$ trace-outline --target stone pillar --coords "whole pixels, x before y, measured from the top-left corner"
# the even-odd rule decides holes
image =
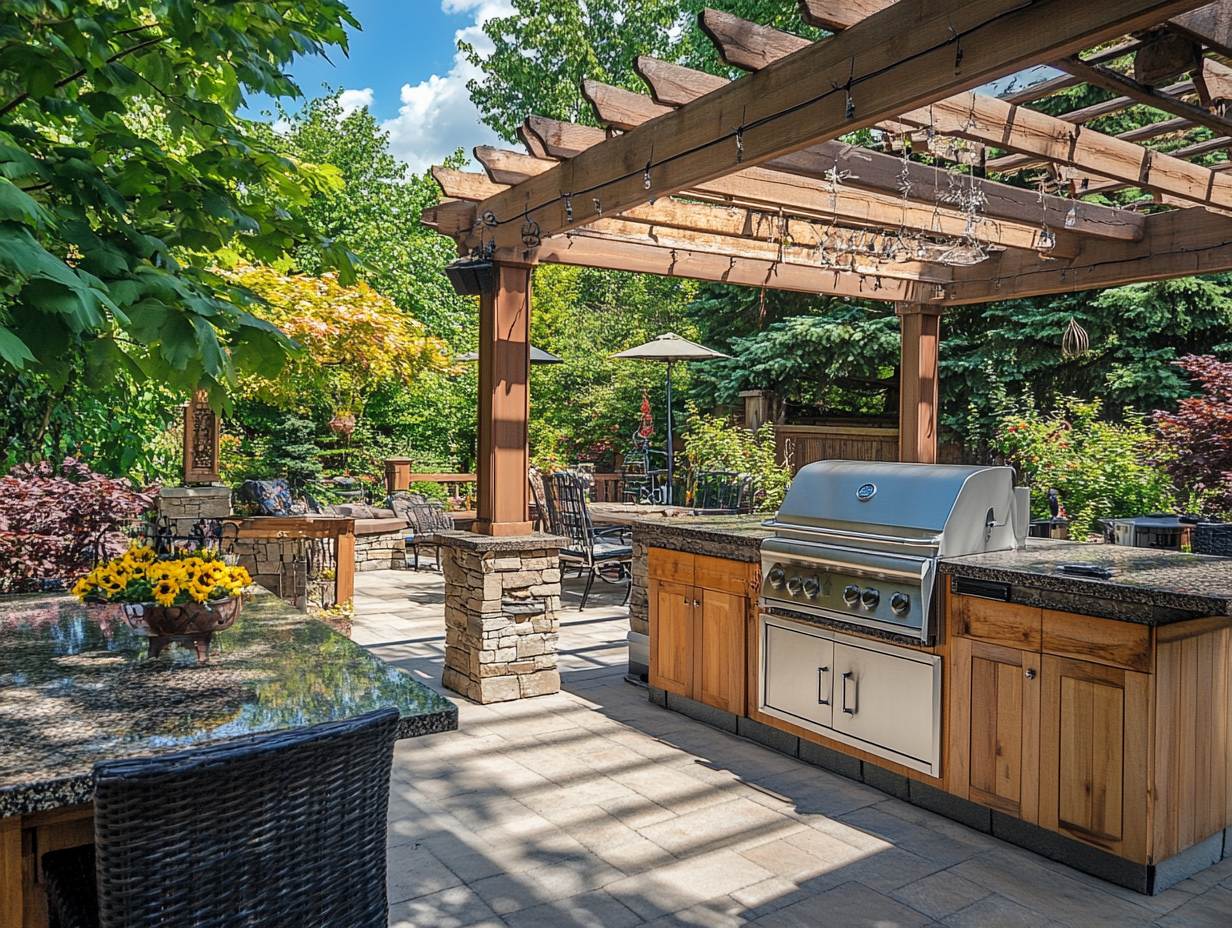
[[[445,605],[446,635],[444,685],[474,701],[485,704],[559,692],[560,682],[557,661],[560,601],[559,549],[567,544],[566,538],[540,534],[492,537],[466,532],[442,532],[435,537],[441,544],[446,593]]]
[[[170,518],[174,535],[178,537],[188,537],[195,524],[203,519],[225,519],[231,515],[231,489],[225,486],[207,486],[203,487],[165,487],[160,489],[156,505],[159,518]]]
[[[899,458],[901,462],[936,463],[938,456],[938,380],[941,306],[900,303],[895,308],[901,320],[900,407],[899,424]]]

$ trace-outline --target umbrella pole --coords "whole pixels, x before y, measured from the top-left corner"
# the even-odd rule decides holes
[[[674,471],[672,421],[672,404],[671,400],[672,366],[673,362],[669,360],[667,364],[667,375],[666,392],[667,410],[666,419],[667,441],[666,457],[667,463],[667,473],[666,504],[670,506],[673,502],[673,485]]]

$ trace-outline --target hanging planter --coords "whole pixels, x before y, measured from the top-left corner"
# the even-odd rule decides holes
[[[329,427],[334,431],[345,435],[349,438],[356,426],[357,422],[355,415],[350,412],[340,412],[335,414],[329,423]]]

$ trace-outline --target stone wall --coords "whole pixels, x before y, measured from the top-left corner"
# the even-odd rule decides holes
[[[650,623],[648,593],[648,546],[646,542],[635,537],[633,541],[632,562],[631,566],[632,586],[628,605],[630,630],[643,635],[650,635]]]
[[[560,591],[559,544],[565,541],[549,536],[487,539],[467,533],[441,533],[443,570],[446,583],[446,647],[443,685],[479,703],[491,703],[559,692],[560,684],[556,652],[559,633]]]
[[[206,486],[202,487],[164,487],[159,492],[157,502],[157,512],[160,518],[166,517],[172,520],[174,534],[179,537],[186,537],[190,535],[195,524],[203,519],[221,519],[229,517],[232,513],[230,488],[225,486]]]
[[[239,565],[247,569],[254,582],[303,611],[307,610],[309,585],[307,564],[303,551],[304,542],[298,539],[262,539],[242,538],[235,543]]]
[[[404,569],[406,565],[406,556],[405,537],[408,530],[404,528],[397,531],[377,534],[362,534],[356,536],[355,553],[355,571],[363,571],[394,569]]]

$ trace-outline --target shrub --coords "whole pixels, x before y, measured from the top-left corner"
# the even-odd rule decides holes
[[[724,470],[753,475],[754,509],[761,511],[775,511],[780,506],[792,478],[790,468],[777,464],[774,430],[772,425],[765,425],[755,433],[734,425],[722,418],[699,414],[691,409],[683,437],[684,453],[692,479],[701,471]]]
[[[1097,519],[1134,516],[1169,510],[1173,504],[1173,495],[1167,473],[1150,459],[1154,439],[1141,421],[1117,425],[1099,420],[1102,402],[1063,397],[1054,411],[1046,416],[1031,408],[1002,416],[995,447],[1018,467],[1021,477],[1032,489],[1032,518],[1048,519],[1047,490],[1056,488],[1071,523],[1071,535],[1080,539],[1093,530]]]
[[[1189,506],[1197,511],[1232,516],[1232,363],[1221,362],[1214,357],[1190,355],[1173,363],[1187,373],[1203,390],[1204,395],[1180,401],[1176,414],[1160,411],[1154,413],[1154,422],[1159,432],[1159,451],[1168,472],[1187,497]]]
[[[96,559],[119,555],[127,548],[127,540],[120,530],[123,524],[141,516],[154,504],[153,488],[137,492],[127,478],[114,479],[91,471],[89,467],[70,456],[57,469],[48,463],[18,465],[0,481],[0,592],[19,592],[40,588],[47,580],[59,580],[88,570]]]

